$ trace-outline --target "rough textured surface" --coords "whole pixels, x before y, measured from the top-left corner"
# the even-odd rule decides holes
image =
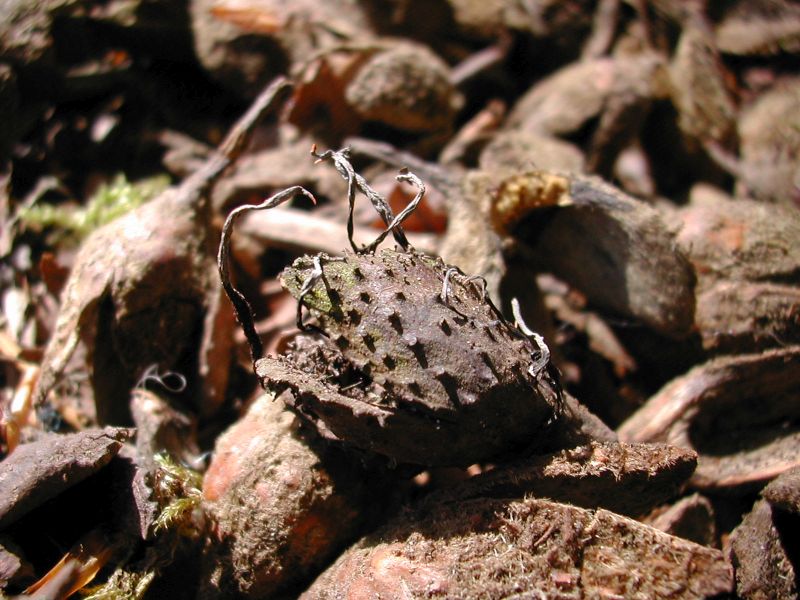
[[[424,46],[405,43],[377,53],[362,66],[347,87],[345,93],[346,100],[365,121],[376,121],[402,130],[413,131],[446,131],[452,124],[459,102],[457,93],[449,79],[449,69],[441,59]]]
[[[718,544],[713,506],[707,498],[697,493],[681,499],[665,509],[649,517],[646,522],[650,525],[672,535],[686,539],[705,546],[714,547]]]
[[[800,514],[800,467],[796,467],[783,473],[778,477],[767,485],[762,491],[762,496],[774,506],[789,512]]]
[[[693,451],[657,444],[631,444],[604,442],[578,447],[499,466],[492,470],[473,477],[459,486],[439,494],[449,500],[477,498],[519,498],[531,496],[565,502],[587,508],[604,508],[620,514],[636,516],[673,497],[691,475],[696,465],[696,455]]]
[[[739,596],[747,600],[761,600],[797,598],[798,590],[796,566],[788,552],[790,547],[797,551],[796,537],[800,520],[796,515],[781,520],[781,514],[766,501],[760,499],[753,508],[731,535],[731,553],[736,575],[736,590]]]
[[[582,291],[592,304],[620,315],[637,319],[658,332],[674,338],[687,337],[692,326],[695,306],[694,289],[695,278],[689,263],[676,247],[674,235],[659,212],[652,207],[625,194],[616,188],[596,178],[577,176],[563,176],[543,171],[532,171],[525,175],[530,181],[527,185],[517,176],[514,190],[500,186],[495,198],[494,219],[533,246],[539,267],[550,272]],[[527,233],[525,228],[534,228],[533,232]]]
[[[620,439],[630,442],[659,441],[694,449],[699,455],[699,464],[691,483],[702,489],[734,488],[765,482],[800,462],[800,432],[798,428],[798,385],[800,381],[800,347],[790,347],[757,354],[718,358],[697,367],[665,386],[619,428]]]
[[[778,54],[784,51],[795,52],[800,44],[800,6],[789,0],[763,1],[739,0],[726,9],[715,29],[716,44],[722,52],[733,54],[750,55],[767,55]]]
[[[505,171],[511,173],[536,168],[561,171],[580,172],[584,171],[584,157],[576,146],[568,142],[535,132],[515,129],[497,133],[481,152],[479,165],[482,170],[500,172]]]
[[[705,18],[698,14],[692,14],[683,21],[683,28],[669,68],[672,101],[679,113],[678,124],[684,134],[703,142],[713,140],[722,144],[730,143],[735,131],[736,106],[726,81],[722,62]]]
[[[779,202],[795,210],[800,199],[800,116],[800,79],[793,79],[776,86],[759,97],[755,103],[743,112],[739,125],[739,132],[741,139],[740,151],[742,163],[739,187],[742,193],[763,201]],[[800,26],[800,10],[795,21]]]
[[[800,263],[800,213],[792,207],[771,205],[749,200],[726,200],[717,197],[697,200],[677,212],[680,225],[677,241],[693,265],[698,278],[698,296],[695,320],[705,348],[716,353],[738,353],[800,342],[800,315],[796,309],[800,298],[798,267]]]
[[[732,572],[720,551],[699,546],[604,510],[593,511],[537,499],[517,501],[477,499],[462,502],[427,505],[410,514],[400,516],[382,530],[366,538],[348,551],[309,588],[301,598],[308,599],[396,596],[399,585],[406,598],[471,598],[550,597],[701,598],[733,590]]]
[[[304,299],[328,337],[320,338],[315,349],[296,351],[292,356],[262,359],[256,363],[257,372],[267,387],[274,390],[292,389],[293,406],[341,439],[402,461],[431,465],[441,464],[468,465],[519,447],[542,445],[547,439],[547,429],[560,411],[559,389],[545,371],[534,376],[528,371],[537,348],[503,319],[482,297],[480,285],[457,272],[450,273],[446,303],[441,297],[446,268],[440,261],[413,253],[383,251],[374,256],[346,254],[343,258],[321,257],[323,276]],[[283,274],[284,285],[296,296],[311,271],[311,258],[301,258]]]
[[[297,584],[314,575],[336,551],[359,535],[365,522],[385,508],[385,479],[376,471],[368,471],[356,458],[324,445],[310,447],[299,430],[300,424],[293,414],[285,410],[281,401],[262,395],[251,407],[246,415],[218,439],[213,459],[203,483],[204,508],[215,523],[213,535],[215,542],[205,559],[207,577],[202,598],[230,597],[260,598]]]
[[[48,434],[36,441],[19,446],[14,452],[0,463],[0,529],[4,528],[35,508],[96,472],[109,463],[132,433],[129,429],[108,427],[104,429],[89,429],[73,434]]]

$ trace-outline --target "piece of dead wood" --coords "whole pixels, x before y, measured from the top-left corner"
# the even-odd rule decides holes
[[[196,419],[189,414],[176,408],[165,398],[165,394],[141,388],[134,390],[131,395],[131,411],[136,428],[136,460],[139,468],[152,472],[156,468],[155,456],[163,452],[185,464],[194,464],[200,453],[197,447],[196,434]]]
[[[650,398],[644,406],[621,425],[618,431],[621,440],[632,442],[662,442],[694,449],[699,455],[698,468],[690,483],[699,489],[715,490],[739,488],[745,490],[773,478],[800,463],[800,431],[797,424],[799,410],[798,391],[800,384],[800,346],[792,346],[756,354],[720,357],[694,368],[684,375],[675,379]]]
[[[644,522],[671,535],[692,541],[705,546],[718,547],[714,510],[710,501],[702,495],[696,493],[679,500],[671,505],[656,511],[647,517]]]
[[[800,79],[792,78],[778,83],[763,93],[749,106],[743,110],[739,123],[740,149],[740,160],[735,173],[737,177],[737,196],[753,197],[758,200],[783,204],[796,211],[800,198],[800,122],[797,116],[800,112]],[[800,25],[800,10],[797,18]]]
[[[332,557],[334,552],[363,532],[362,528],[385,509],[386,478],[379,470],[369,469],[358,459],[333,446],[309,444],[297,417],[285,409],[281,400],[264,395],[254,401],[247,414],[218,439],[214,455],[203,484],[204,508],[214,523],[212,544],[204,558],[202,587],[209,598],[232,595],[247,598],[261,598],[306,582]]]
[[[790,0],[738,0],[726,6],[722,17],[715,26],[715,34],[716,44],[722,52],[739,55],[774,55],[782,52],[797,53],[800,49],[800,6]]]
[[[660,444],[629,444],[614,442],[594,442],[591,444],[501,465],[487,472],[475,476],[458,486],[439,493],[442,498],[451,501],[479,498],[519,498],[531,496],[564,502],[591,509],[601,507],[620,514],[638,516],[675,495],[695,469],[697,457],[693,451]]]
[[[670,94],[674,105],[678,111],[678,125],[685,134],[702,143],[714,141],[725,147],[730,146],[735,136],[735,121],[737,110],[726,80],[727,75],[714,40],[713,32],[705,16],[701,11],[690,8],[682,22],[682,31],[669,68]]]
[[[690,264],[676,247],[674,234],[663,216],[654,208],[625,194],[615,187],[596,178],[538,170],[533,170],[504,179],[497,187],[492,201],[492,221],[498,231],[511,233],[531,246],[533,251],[529,256],[540,270],[549,271],[585,294],[591,305],[616,315],[634,319],[662,334],[675,338],[685,337],[690,333],[694,316],[694,276]]]
[[[652,101],[664,98],[667,94],[666,64],[662,56],[653,52],[643,52],[638,54],[599,58],[570,64],[537,83],[517,101],[509,115],[507,128],[536,132],[545,136],[564,137],[575,134],[595,118],[598,122],[587,145],[587,170],[609,176],[617,155],[636,135],[648,112]]]
[[[74,434],[45,434],[39,440],[19,446],[14,453],[0,463],[0,529],[4,528],[35,508],[103,468],[119,451],[125,441],[131,437],[132,430],[123,428],[107,427],[103,429],[90,429]]]
[[[271,247],[279,248],[300,254],[311,254],[322,252],[332,255],[340,255],[342,251],[350,247],[346,229],[344,225],[302,210],[282,207],[277,207],[268,211],[254,211],[243,217],[237,227],[237,234],[251,236]],[[423,252],[435,254],[438,236],[420,233],[406,233],[413,247]],[[364,227],[356,227],[354,236],[359,239],[374,237],[375,233]]]
[[[761,349],[800,342],[800,287],[797,274],[800,263],[800,213],[792,207],[771,205],[749,200],[727,200],[718,196],[704,199],[699,198],[677,212],[680,229],[676,238],[679,246],[690,260],[698,277],[696,323],[705,349],[716,353],[751,352]]]
[[[427,503],[398,517],[348,550],[301,596],[304,600],[349,597],[393,596],[401,588],[405,598],[428,598],[432,596],[494,599],[515,597],[700,598],[732,591],[733,584],[732,570],[721,552],[673,537],[637,522],[602,509],[594,511],[530,497],[521,501],[478,499],[455,502]]]
[[[80,342],[87,348],[87,357],[99,422],[126,422],[129,418],[127,400],[131,388],[144,369],[156,363],[162,371],[174,367],[186,352],[194,355],[198,371],[204,371],[202,412],[212,414],[224,397],[228,369],[233,321],[229,308],[218,301],[221,293],[217,282],[207,196],[211,186],[242,151],[260,117],[287,98],[292,86],[282,78],[267,87],[233,128],[220,147],[197,172],[153,200],[92,233],[82,245],[67,284],[55,329],[47,348],[33,400],[40,406],[60,379]],[[205,326],[203,348],[191,347],[197,330]]]
[[[762,496],[774,506],[785,511],[800,515],[800,467],[796,467],[783,473],[765,487],[762,491]]]
[[[737,528],[732,532],[730,540],[731,556],[736,576],[736,591],[739,597],[749,600],[789,599],[798,597],[798,572],[791,553],[791,547],[796,548],[796,537],[800,521],[797,515],[781,515],[779,510],[765,500],[759,500]]]
[[[34,575],[34,571],[31,564],[24,558],[24,554],[13,541],[3,536],[0,539],[0,594],[10,584],[20,585],[32,579]]]

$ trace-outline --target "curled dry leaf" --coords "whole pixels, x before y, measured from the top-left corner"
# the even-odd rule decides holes
[[[638,516],[675,495],[695,469],[697,458],[693,451],[659,444],[629,444],[614,442],[594,442],[589,445],[573,448],[500,465],[489,471],[475,476],[458,486],[438,493],[437,498],[453,501],[476,498],[519,498],[533,496],[576,505],[586,508],[605,508],[619,514]]]
[[[35,508],[72,486],[82,481],[108,464],[132,435],[131,429],[107,427],[103,429],[89,429],[73,434],[46,434],[36,441],[20,445],[15,452],[0,462],[0,529],[4,528]]]
[[[757,354],[721,357],[697,367],[666,385],[620,427],[618,432],[622,440],[630,442],[662,442],[694,449],[699,455],[698,469],[690,482],[699,489],[747,489],[773,478],[800,463],[800,432],[798,428],[798,386],[800,382],[800,346],[792,346]]]
[[[293,585],[301,584],[320,569],[336,551],[359,535],[363,527],[385,508],[386,477],[380,469],[365,467],[360,460],[320,441],[308,443],[314,437],[304,431],[297,417],[285,409],[281,401],[266,395],[258,398],[243,417],[218,439],[212,461],[203,484],[204,507],[214,522],[212,535],[216,543],[208,549],[204,569],[208,579],[203,585],[210,597],[234,595],[249,598],[262,598]]]
[[[203,401],[199,408],[208,415],[218,408],[224,397],[230,356],[232,319],[224,315],[228,307],[220,303],[209,223],[208,194],[211,185],[240,153],[259,118],[287,96],[291,86],[281,78],[266,89],[233,128],[219,150],[208,159],[202,169],[148,203],[94,231],[82,245],[66,286],[55,329],[46,351],[34,399],[40,406],[60,379],[79,344],[84,344],[99,422],[128,422],[128,393],[144,370],[155,363],[163,371],[176,367],[187,353],[195,358],[198,372],[203,371]],[[205,320],[202,349],[193,343]]]
[[[700,598],[732,591],[733,575],[722,553],[666,534],[645,525],[602,509],[594,511],[534,498],[520,501],[478,499],[455,502],[425,503],[416,510],[400,516],[344,553],[301,597],[305,600],[350,597],[392,596],[401,585],[407,598],[452,597],[481,598],[536,597],[641,597]]]
[[[796,598],[799,591],[797,566],[790,554],[792,541],[800,525],[800,518],[796,515],[784,515],[775,507],[765,500],[758,500],[752,510],[730,536],[731,556],[736,576],[736,591],[738,596],[746,600],[758,600],[772,598]]]

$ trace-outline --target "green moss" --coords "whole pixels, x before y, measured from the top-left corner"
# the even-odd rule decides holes
[[[83,207],[67,206],[56,206],[49,204],[37,204],[21,212],[20,220],[23,225],[35,228],[54,228],[60,231],[64,236],[79,241],[93,231],[152,199],[169,186],[169,178],[165,175],[157,176],[133,183],[129,182],[123,174],[119,174],[108,184],[102,185]]]
[[[322,257],[322,265],[324,276],[323,280],[319,281],[304,298],[305,305],[311,309],[330,316],[337,320],[341,319],[345,311],[341,302],[341,296],[347,295],[345,291],[359,284],[355,272],[356,267],[348,261],[336,260],[325,260],[329,257]],[[285,288],[295,297],[299,299],[301,289],[313,267],[310,257],[302,257],[284,271],[283,280]],[[342,290],[342,294],[338,298],[330,293],[331,289]]]

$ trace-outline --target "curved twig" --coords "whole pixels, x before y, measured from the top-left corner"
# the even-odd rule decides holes
[[[230,248],[230,240],[234,223],[241,214],[248,211],[268,209],[277,206],[299,194],[304,195],[316,203],[314,196],[302,186],[293,186],[275,194],[258,204],[247,204],[234,209],[228,216],[224,224],[217,257],[217,262],[222,285],[234,308],[235,315],[243,330],[250,349],[251,357],[253,363],[262,356],[263,347],[255,328],[252,310],[244,295],[231,283],[229,262]]]

